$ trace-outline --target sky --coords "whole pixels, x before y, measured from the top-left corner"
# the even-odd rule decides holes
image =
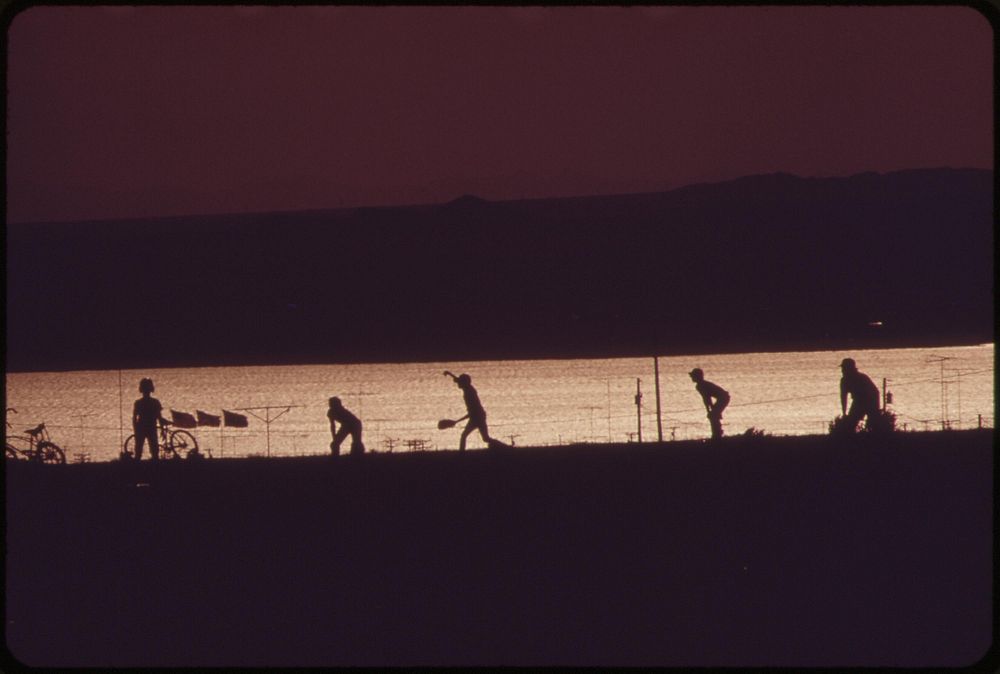
[[[657,191],[753,174],[787,172],[803,176],[835,176],[929,167],[993,168],[993,33],[986,17],[962,6],[747,7],[72,7],[31,7],[14,17],[8,28],[7,223],[441,203],[468,193],[495,200]]]

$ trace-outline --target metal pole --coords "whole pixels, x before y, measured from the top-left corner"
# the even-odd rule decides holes
[[[79,429],[80,433],[79,437],[80,449],[80,453],[84,453],[84,449],[86,448],[85,438],[86,440],[85,433],[84,418],[92,416],[92,413],[76,414],[79,418],[80,422]]]
[[[658,361],[658,356],[654,356],[654,365],[656,396],[656,409],[657,421],[658,441],[662,443],[663,441],[663,437],[661,415],[661,406],[660,383]]]
[[[267,457],[270,457],[270,447],[269,428],[270,424],[294,407],[299,407],[299,405],[286,405],[284,406],[267,406],[251,408],[237,408],[241,411],[246,411],[258,419],[265,421],[266,429]],[[269,417],[271,409],[280,409],[283,408],[283,411],[278,413],[274,418]],[[261,410],[265,410],[265,417],[263,418],[256,414],[253,410]]]
[[[958,427],[960,430],[962,421],[961,404],[961,370],[957,370],[956,373],[957,378],[958,396]]]
[[[942,430],[944,430],[949,426],[948,415],[947,384],[944,378],[944,362],[947,360],[953,360],[955,357],[940,356],[932,355],[926,362],[930,363],[937,362],[940,364],[940,377],[941,399],[941,422]]]
[[[608,438],[609,444],[612,440],[611,427],[611,410],[610,387],[610,379],[606,380],[607,390],[607,416]]]
[[[636,389],[635,402],[637,409],[637,432],[638,442],[641,443],[642,441],[641,408],[642,394],[640,388],[641,379],[637,378]]]
[[[945,390],[943,376],[943,358],[940,362],[941,375],[939,380],[940,394],[940,401],[941,425],[943,430],[945,426],[944,420],[945,418]]]
[[[119,452],[123,451],[124,444],[123,429],[123,404],[122,381],[122,372],[119,368],[118,373],[119,401],[119,416],[120,420],[119,433],[119,442],[118,444]]]

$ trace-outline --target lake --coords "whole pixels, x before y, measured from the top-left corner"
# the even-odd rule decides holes
[[[248,427],[192,428],[200,446],[214,457],[303,455],[329,453],[330,432],[326,414],[328,397],[337,396],[363,421],[366,449],[376,452],[456,449],[462,426],[438,431],[437,420],[465,415],[461,392],[443,370],[469,374],[487,411],[491,435],[518,446],[631,441],[679,440],[709,438],[710,430],[703,405],[687,373],[694,367],[703,368],[706,378],[728,390],[733,398],[723,418],[725,434],[736,435],[754,429],[775,435],[826,434],[829,422],[839,414],[840,359],[851,356],[881,389],[884,382],[900,430],[934,430],[994,425],[994,344],[972,346],[873,350],[660,356],[660,422],[658,427],[654,358],[632,358],[225,367],[16,373],[6,373],[6,404],[18,411],[8,416],[13,435],[44,421],[54,441],[66,450],[67,461],[116,459],[123,440],[131,433],[129,417],[140,377],[152,377],[167,419],[171,409],[187,413],[235,411],[248,417]],[[469,438],[470,450],[484,446],[476,433]]]

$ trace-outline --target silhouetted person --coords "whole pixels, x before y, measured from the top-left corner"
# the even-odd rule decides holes
[[[143,394],[141,398],[135,401],[133,410],[132,421],[135,440],[135,460],[141,460],[144,442],[149,442],[150,452],[152,460],[158,460],[158,425],[164,426],[168,423],[162,416],[162,404],[150,395],[155,389],[153,381],[149,378],[142,378],[139,384],[139,391]]]
[[[723,412],[730,401],[729,393],[719,386],[704,379],[703,369],[695,368],[689,374],[704,402],[711,427],[713,439],[721,438],[723,434],[721,422]]]
[[[476,390],[471,383],[471,377],[467,374],[456,376],[446,370],[444,374],[452,377],[456,384],[463,392],[463,397],[467,410],[467,414],[455,421],[469,420],[461,435],[459,451],[465,451],[466,439],[474,430],[478,430],[484,442],[489,445],[491,441],[487,426],[486,413],[480,401]]]
[[[872,415],[877,415],[880,409],[878,388],[868,376],[858,371],[855,361],[850,358],[844,358],[841,364],[842,376],[840,383],[840,393],[842,408],[848,430],[854,432],[857,428],[858,423],[862,418],[866,418],[870,425]],[[848,412],[846,402],[849,394],[852,400],[851,406]]]
[[[355,455],[364,454],[365,448],[361,440],[362,432],[362,423],[356,416],[343,407],[341,400],[337,397],[330,397],[329,402],[329,409],[327,415],[329,419],[331,433],[333,437],[330,447],[333,455],[338,456],[340,452],[340,446],[347,435],[351,435],[351,443],[350,454]],[[336,426],[339,421],[340,425],[339,431]]]

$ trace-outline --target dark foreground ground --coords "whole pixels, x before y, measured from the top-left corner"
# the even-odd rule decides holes
[[[993,515],[993,433],[972,431],[898,434],[888,440],[812,438],[729,439],[717,444],[689,442],[412,455],[216,460],[159,465],[83,464],[59,467],[7,466],[6,638],[9,650],[22,663],[53,666],[356,665],[970,666],[988,654],[992,642]]]

